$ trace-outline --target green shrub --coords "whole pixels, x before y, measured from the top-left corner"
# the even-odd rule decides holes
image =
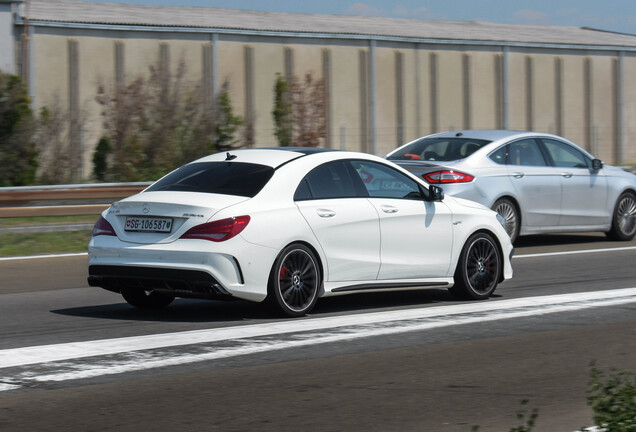
[[[611,369],[608,372],[603,372],[595,366],[595,362],[591,362],[591,367],[587,401],[594,412],[594,422],[605,432],[636,432],[636,373]]]

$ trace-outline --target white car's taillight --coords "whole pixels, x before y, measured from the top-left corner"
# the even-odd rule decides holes
[[[100,216],[93,229],[92,238],[100,235],[117,236],[111,224],[107,220]]]
[[[180,237],[183,239],[201,239],[216,242],[220,242],[231,239],[240,233],[246,227],[250,220],[250,216],[239,216],[206,223],[193,227]]]
[[[426,174],[422,177],[429,183],[436,184],[465,183],[470,182],[474,180],[474,176],[458,171],[449,170],[441,170]]]

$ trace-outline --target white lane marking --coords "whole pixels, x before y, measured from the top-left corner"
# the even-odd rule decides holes
[[[0,261],[6,261],[27,260],[33,259],[56,258],[62,258],[80,256],[87,256],[88,254],[86,251],[81,253],[68,253],[62,254],[38,255],[28,256],[6,257],[0,257]]]
[[[596,292],[579,293],[433,307],[345,316],[286,321],[273,323],[113,339],[0,350],[0,368],[22,367],[39,364],[41,368],[53,367],[54,371],[38,373],[28,370],[21,375],[11,374],[7,377],[0,377],[0,382],[17,385],[21,382],[55,381],[93,377],[154,368],[305,346],[416,331],[466,324],[625,304],[636,302],[636,287]],[[108,359],[103,357],[125,353],[124,358]],[[183,351],[166,352],[175,347],[182,347]],[[154,349],[163,349],[163,352],[148,352]],[[209,347],[202,347],[203,344],[213,344]],[[64,360],[77,362],[72,364]]]
[[[581,250],[541,253],[532,254],[514,255],[512,259],[519,258],[524,258],[543,257],[565,255],[583,254],[590,253],[612,252],[621,251],[636,250],[636,246],[629,247],[609,248]]]
[[[16,389],[21,387],[20,386],[11,384],[0,383],[0,392],[5,391]]]
[[[59,367],[60,372],[33,376],[29,379],[38,382],[56,382],[77,379],[84,379],[135,371],[213,360],[285,349],[298,348],[320,344],[340,342],[369,337],[427,330],[455,325],[469,324],[504,319],[525,317],[550,313],[571,311],[594,307],[609,306],[636,302],[636,297],[600,301],[596,300],[594,304],[580,305],[559,305],[534,307],[530,310],[508,311],[495,311],[489,315],[476,314],[463,317],[452,318],[444,317],[440,319],[431,321],[406,323],[394,326],[365,328],[361,325],[359,330],[351,329],[336,329],[295,339],[254,340],[237,346],[214,348],[205,352],[196,354],[188,353],[169,356],[163,355],[151,357],[145,359],[133,358],[126,361],[118,360],[111,362],[100,362],[96,364],[86,364],[78,365],[75,369],[71,366],[64,364]]]

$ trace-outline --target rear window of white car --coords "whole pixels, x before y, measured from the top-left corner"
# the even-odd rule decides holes
[[[492,141],[477,139],[472,139],[465,137],[454,137],[450,138],[444,137],[432,137],[418,140],[402,148],[398,151],[390,155],[387,159],[392,160],[411,160],[434,161],[453,161],[463,159],[469,156],[473,153]]]
[[[259,193],[275,172],[272,167],[258,164],[234,162],[227,162],[204,162],[188,164],[172,172],[149,187],[146,191],[179,191],[208,193],[252,197]]]

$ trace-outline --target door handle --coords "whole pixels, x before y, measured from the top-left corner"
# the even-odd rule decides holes
[[[318,215],[323,218],[330,218],[335,216],[336,214],[336,212],[332,210],[326,209],[318,209],[316,210]]]
[[[524,177],[525,175],[524,173],[520,172],[515,172],[514,174],[513,172],[513,177],[517,179],[520,179]]]
[[[398,208],[392,206],[384,205],[382,207],[381,205],[381,210],[386,213],[393,214],[391,213],[396,213],[398,212]]]
[[[573,177],[573,173],[571,173],[565,172],[567,173],[562,173],[561,175],[566,178],[570,178]]]

